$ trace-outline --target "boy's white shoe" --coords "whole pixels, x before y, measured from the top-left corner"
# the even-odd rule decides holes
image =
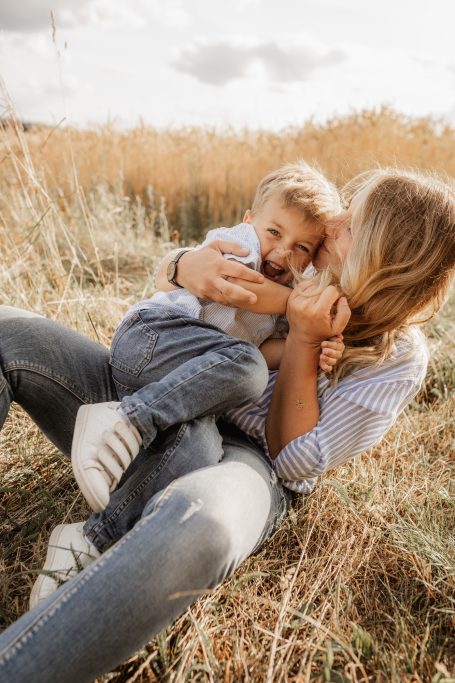
[[[80,489],[91,508],[96,512],[104,510],[109,500],[109,495],[117,486],[120,479],[124,472],[138,453],[142,442],[139,432],[129,420],[118,411],[119,402],[108,402],[81,406],[77,415],[74,431],[71,456],[73,472]]]
[[[55,591],[62,583],[67,581],[92,562],[101,554],[84,536],[83,531],[84,522],[71,524],[58,525],[53,531],[50,537],[46,558],[43,568],[44,573],[39,576],[32,589],[29,604],[31,609],[39,604]]]

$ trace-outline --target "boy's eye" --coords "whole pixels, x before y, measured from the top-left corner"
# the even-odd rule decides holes
[[[274,236],[276,237],[281,235],[280,234],[279,231],[275,229],[268,229],[268,232]]]
[[[297,249],[305,253],[310,253],[310,250],[303,244],[298,244],[297,247]]]

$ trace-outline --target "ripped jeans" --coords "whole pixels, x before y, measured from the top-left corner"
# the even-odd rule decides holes
[[[96,543],[123,533],[122,523],[129,529],[111,548],[32,611],[26,613],[0,635],[0,679],[12,683],[83,683],[111,670],[179,616],[200,595],[224,580],[271,535],[288,509],[292,494],[281,485],[261,450],[239,431],[223,426],[219,432],[212,417],[207,417],[184,424],[166,433],[149,458],[137,456],[128,486],[126,478],[100,528],[96,519],[88,531]],[[12,401],[19,402],[64,454],[69,454],[77,409],[82,403],[118,400],[111,376],[108,351],[73,331],[42,318],[3,317],[0,306],[0,426],[4,421]],[[182,475],[172,469],[176,462],[200,465],[199,454],[216,463]],[[136,512],[132,516],[128,495]]]

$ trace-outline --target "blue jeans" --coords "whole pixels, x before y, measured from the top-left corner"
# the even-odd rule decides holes
[[[235,338],[205,322],[182,314],[174,309],[152,304],[140,309],[136,307],[120,324],[112,340],[110,362],[122,409],[141,434],[145,448],[155,440],[158,432],[178,424],[206,415],[220,415],[225,411],[249,400],[256,401],[267,387],[268,369],[262,354],[253,344]]]
[[[87,682],[112,669],[170,623],[205,591],[216,586],[228,576],[271,535],[288,508],[291,495],[279,483],[269,463],[259,448],[239,432],[223,426],[220,433],[211,417],[192,421],[163,435],[163,468],[171,471],[174,452],[197,466],[199,455],[212,449],[218,463],[177,477],[162,490],[153,491],[153,485],[147,482],[140,518],[126,534],[97,560],[60,588],[42,604],[24,615],[0,635],[0,679],[13,683]],[[82,336],[49,320],[14,317],[3,320],[0,306],[0,425],[4,423],[11,401],[19,402],[63,453],[69,454],[77,410],[82,403],[116,400],[117,395],[110,373],[108,351]],[[160,456],[156,448],[152,458],[141,457],[134,473],[138,488]],[[158,490],[163,483],[157,479],[155,484]]]

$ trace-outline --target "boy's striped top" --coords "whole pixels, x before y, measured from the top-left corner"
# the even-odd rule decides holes
[[[400,341],[394,353],[388,361],[379,366],[359,369],[343,377],[335,387],[321,371],[318,382],[318,394],[320,406],[320,415],[318,423],[312,430],[288,443],[273,462],[276,472],[286,487],[298,492],[309,493],[314,487],[317,477],[322,473],[343,463],[374,445],[385,435],[400,413],[413,398],[421,386],[427,369],[428,355],[423,336],[417,330],[407,338]],[[224,417],[259,443],[268,453],[265,435],[265,422],[276,378],[278,372],[271,372],[267,389],[256,404],[249,403],[228,412]]]

